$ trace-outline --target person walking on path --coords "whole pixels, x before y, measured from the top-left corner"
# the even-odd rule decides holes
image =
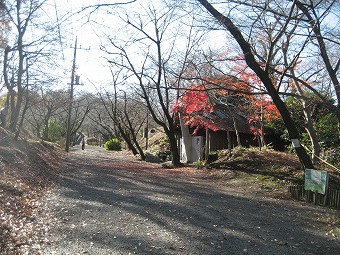
[[[82,150],[86,149],[85,148],[85,138],[83,136],[82,141]]]

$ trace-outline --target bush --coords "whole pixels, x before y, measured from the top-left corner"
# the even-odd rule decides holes
[[[60,120],[56,119],[50,119],[48,123],[48,135],[49,141],[54,142],[60,141],[62,139],[63,135],[62,136],[64,129],[63,125]]]
[[[112,138],[112,139],[106,142],[105,145],[105,149],[108,150],[120,151],[121,149],[121,145],[120,141],[116,138]]]
[[[193,162],[193,164],[196,168],[197,169],[201,169],[201,168],[205,167],[205,162],[200,160],[199,160],[195,162]]]
[[[327,162],[336,166],[340,166],[340,147],[335,147],[337,148],[330,148],[323,150],[323,152],[321,154],[322,158]]]

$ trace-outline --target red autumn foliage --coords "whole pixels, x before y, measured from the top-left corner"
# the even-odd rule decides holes
[[[210,99],[207,93],[208,86],[191,84],[184,92],[182,96],[178,99],[173,107],[173,112],[177,113],[180,112],[186,124],[192,127],[196,127],[194,134],[201,128],[205,129],[218,130],[218,128],[213,122],[208,120],[205,116],[208,112],[209,113],[213,112],[214,108],[214,103]]]
[[[178,99],[173,107],[173,112],[180,112],[184,114],[191,114],[197,112],[205,111],[206,112],[212,112],[213,110],[213,106],[210,102],[209,98],[206,92],[207,87],[202,85],[193,85],[188,87],[180,98]]]
[[[214,73],[214,75],[206,75],[212,72],[210,64],[205,67],[206,70],[203,84],[199,84],[192,83],[183,90],[183,95],[178,99],[173,108],[173,112],[180,112],[187,125],[193,127],[215,130],[219,128],[206,116],[213,111],[215,103],[210,97],[214,97],[217,101],[221,99],[225,102],[232,102],[238,110],[244,113],[248,116],[248,123],[251,124],[250,132],[256,137],[260,135],[264,135],[259,127],[267,120],[274,120],[280,117],[277,109],[269,97],[265,95],[264,87],[257,75],[247,66],[242,56],[229,56],[227,51],[221,54],[214,54],[213,59],[217,60],[217,64],[222,62],[226,59],[230,59],[230,69],[227,75],[223,73]]]

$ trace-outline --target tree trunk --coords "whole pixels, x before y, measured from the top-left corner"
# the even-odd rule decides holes
[[[232,117],[234,127],[237,140],[237,143],[240,148],[242,145],[239,132],[236,121],[234,117]]]
[[[20,113],[22,107],[23,99],[23,95],[24,91],[22,81],[23,81],[24,67],[24,58],[25,60],[24,51],[23,38],[25,31],[27,27],[22,28],[18,27],[18,40],[17,44],[18,50],[18,67],[17,74],[16,78],[17,78],[16,82],[17,94],[15,106],[11,110],[10,130],[13,132],[17,132],[17,126],[19,121]],[[18,23],[20,23],[20,19],[19,15],[20,5],[17,6],[18,10]]]
[[[175,135],[174,134],[173,130],[169,130],[166,132],[169,139],[171,152],[172,154],[172,162],[174,166],[180,166],[181,164],[180,160],[180,156],[177,145],[177,140]]]
[[[145,160],[145,155],[143,151],[143,150],[139,144],[137,137],[137,135],[142,125],[138,128],[134,128],[130,119],[127,108],[127,100],[126,93],[124,93],[124,114],[128,129],[132,137],[132,139],[136,148],[137,149],[142,160]]]
[[[317,162],[321,152],[321,149],[316,131],[314,127],[312,118],[310,110],[306,101],[303,96],[301,97],[301,101],[303,108],[303,112],[305,120],[305,124],[304,126],[309,136],[312,146],[312,162],[315,163]],[[287,51],[289,46],[290,40],[291,37],[287,35],[286,45],[287,46],[282,48],[284,62],[292,76],[296,77],[294,69],[294,66],[291,66],[288,61],[288,56]],[[304,91],[302,90],[300,85],[298,81],[295,79],[293,79],[298,95],[302,96],[304,95]]]
[[[11,106],[10,113],[11,111],[10,118],[10,125],[9,127],[10,131],[15,132],[16,132],[20,114],[21,106],[22,106],[23,98],[21,89],[18,89],[18,91],[15,96],[15,91],[11,96]]]
[[[137,150],[138,150],[138,152],[142,160],[145,160],[145,155],[143,150],[139,144],[136,138],[136,136],[134,136],[133,139],[135,145]]]
[[[4,107],[2,109],[0,114],[1,116],[1,126],[2,128],[6,128],[7,124],[7,122],[9,106],[10,95],[8,93],[7,95]]]
[[[138,153],[137,149],[134,146],[131,139],[130,138],[119,124],[118,126],[117,126],[122,137],[127,144],[130,151],[131,150],[133,154],[133,155],[137,155]]]
[[[26,111],[27,111],[29,107],[28,106],[28,99],[27,97],[26,102],[24,108],[22,112],[22,113],[18,126],[16,131],[14,140],[18,140],[21,130],[23,126],[24,118],[25,120]]]
[[[48,108],[48,113],[47,113],[45,118],[44,121],[43,137],[43,140],[48,140],[49,136],[48,138],[49,130],[49,121],[51,114]]]
[[[291,140],[295,149],[296,153],[299,158],[302,165],[306,168],[313,168],[312,162],[310,158],[303,147],[301,147],[299,135],[298,131],[294,122],[293,121],[287,108],[283,101],[281,99],[276,89],[269,76],[269,74],[264,71],[256,60],[254,55],[252,52],[250,44],[245,40],[241,32],[229,18],[223,15],[214,8],[208,1],[204,0],[197,0],[204,8],[230,32],[239,45],[244,55],[247,65],[255,72],[262,82],[266,88],[274,103],[279,111],[287,129]]]
[[[227,136],[228,146],[228,150],[230,154],[232,150],[232,144],[230,131],[227,131]]]
[[[3,71],[4,82],[8,91],[6,100],[5,107],[1,113],[2,126],[3,128],[7,128],[7,121],[9,117],[8,115],[12,100],[11,101],[12,95],[13,94],[15,94],[13,90],[12,85],[9,79],[8,74],[8,56],[11,49],[9,46],[7,46],[4,51]]]
[[[263,107],[261,103],[261,108],[260,127],[261,132],[260,137],[260,142],[259,147],[260,145],[260,151],[262,147],[266,147],[265,135],[264,128],[264,116]]]
[[[321,150],[318,137],[315,129],[313,123],[310,111],[305,100],[301,99],[302,101],[303,111],[305,119],[305,123],[304,127],[308,134],[312,145],[312,160],[315,164],[318,160],[319,155],[320,157]],[[295,81],[294,81],[298,91],[299,95],[303,95],[304,94],[300,87],[300,85]],[[296,76],[295,75],[293,70],[291,70],[292,75]]]

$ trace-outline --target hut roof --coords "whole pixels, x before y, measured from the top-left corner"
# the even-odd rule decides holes
[[[212,123],[220,130],[231,131],[235,131],[234,122],[233,118],[234,119],[237,126],[238,131],[244,133],[250,133],[250,126],[248,122],[247,123],[247,118],[246,114],[242,112],[233,105],[232,104],[228,104],[228,105],[223,103],[217,102],[214,107],[213,112],[207,113],[206,113],[202,116],[208,121]]]
[[[201,128],[204,127],[211,129],[215,131],[219,130],[230,131],[235,131],[234,123],[234,119],[237,126],[238,131],[242,133],[250,133],[250,125],[247,121],[247,115],[241,111],[231,104],[227,104],[219,102],[216,102],[212,112],[197,112],[189,114],[189,124],[191,124],[191,127]]]

